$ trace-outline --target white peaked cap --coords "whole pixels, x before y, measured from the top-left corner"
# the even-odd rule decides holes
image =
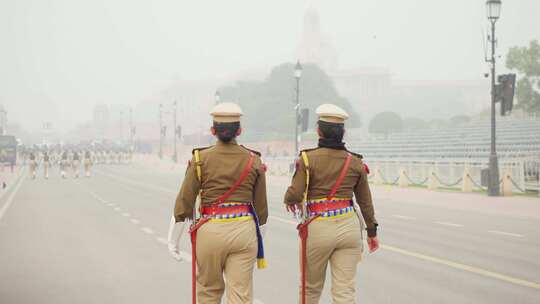
[[[316,110],[316,114],[319,116],[319,120],[322,121],[333,123],[344,123],[345,120],[349,118],[349,116],[346,111],[339,107],[333,104],[321,104]]]
[[[240,118],[243,114],[242,109],[238,105],[234,103],[224,102],[225,103],[220,103],[214,106],[210,113],[213,117],[213,121],[218,122],[225,122],[223,123],[232,122],[239,122]]]

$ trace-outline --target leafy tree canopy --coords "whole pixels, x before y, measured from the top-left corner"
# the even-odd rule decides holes
[[[506,62],[507,69],[517,70],[521,77],[517,84],[516,91],[516,95],[518,102],[517,107],[522,109],[527,112],[532,113],[540,113],[540,44],[535,40],[530,42],[529,47],[514,47],[510,49],[507,55]]]
[[[294,77],[294,63],[285,63],[275,67],[263,82],[246,82],[240,81],[233,85],[220,89],[223,101],[237,102],[242,108],[245,114],[242,123],[246,131],[246,136],[251,140],[256,139],[256,134],[265,134],[266,138],[280,139],[285,137],[289,138],[294,133],[295,111],[296,81]],[[300,82],[300,102],[301,108],[308,108],[310,112],[309,119],[309,127],[314,129],[316,120],[315,109],[322,103],[333,103],[345,109],[351,117],[347,122],[347,127],[360,127],[360,121],[359,116],[353,109],[350,103],[344,98],[339,95],[330,77],[315,64],[305,64]]]
[[[373,134],[377,134],[386,136],[391,133],[398,132],[403,130],[403,121],[401,117],[397,113],[389,111],[379,113],[372,118],[369,125],[368,131]]]

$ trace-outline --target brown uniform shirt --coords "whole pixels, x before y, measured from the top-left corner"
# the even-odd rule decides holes
[[[328,148],[319,148],[311,150],[306,150],[309,162],[310,172],[310,183],[308,191],[308,199],[319,199],[327,197],[335,184],[344,165],[347,155],[347,151]],[[376,229],[377,223],[375,216],[373,204],[366,171],[360,156],[354,154],[344,179],[340,187],[334,197],[350,198],[354,195],[359,206],[370,236],[376,235]],[[293,175],[292,182],[285,195],[284,203],[290,205],[302,202],[306,184],[306,175],[304,162],[300,158],[294,177]]]
[[[187,168],[185,177],[181,188],[176,200],[174,215],[177,222],[183,221],[187,218],[192,218],[193,210],[199,191],[202,187],[202,205],[212,205],[218,198],[229,190],[240,177],[250,158],[250,150],[239,145],[234,141],[227,143],[218,141],[216,145],[208,148],[200,149],[200,156],[202,176],[202,184],[198,181],[196,170],[195,158],[193,157]],[[255,157],[252,168],[244,182],[232,194],[226,201],[237,202],[253,203],[261,226],[266,223],[268,215],[265,173],[266,169],[262,162],[258,153],[254,151]]]

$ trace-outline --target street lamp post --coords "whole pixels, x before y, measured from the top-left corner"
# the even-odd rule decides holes
[[[491,65],[491,146],[489,160],[489,172],[488,195],[491,196],[500,196],[499,177],[498,160],[496,152],[496,81],[495,83],[496,75],[496,65],[495,50],[496,46],[495,29],[495,25],[500,16],[501,6],[501,0],[486,0],[487,17],[491,24],[491,35],[490,39],[491,45],[491,57],[489,61]]]
[[[175,100],[173,104],[174,108],[173,113],[173,122],[174,130],[173,134],[174,138],[174,145],[173,160],[176,164],[177,162],[177,120],[177,101]]]
[[[295,109],[295,156],[299,155],[300,136],[299,129],[299,122],[300,108],[299,97],[300,83],[300,79],[302,75],[302,67],[299,61],[298,60],[295,67],[294,76],[296,80],[296,93],[295,104],[296,102]]]
[[[163,105],[161,104],[159,104],[159,153],[158,155],[160,159],[162,159],[163,153],[163,130],[162,119]]]

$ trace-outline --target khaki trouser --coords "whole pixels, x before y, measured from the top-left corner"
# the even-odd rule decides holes
[[[91,165],[91,161],[89,159],[85,159],[84,162],[84,168],[86,173],[88,173],[90,169]]]
[[[43,162],[44,176],[47,177],[48,177],[48,173],[50,164],[49,161],[45,161]]]
[[[197,293],[198,303],[205,304],[219,304],[226,287],[227,304],[252,304],[253,295],[252,284],[253,270],[257,255],[257,241],[255,224],[252,219],[242,221],[230,222],[215,222],[211,221],[201,226],[197,233]]]
[[[358,217],[353,213],[351,216],[333,219],[316,219],[308,226],[307,253],[306,286],[306,303],[311,304],[318,304],[324,286],[327,266],[330,261],[332,280],[331,292],[333,304],[350,304],[355,303],[355,278],[357,270],[357,266],[361,259],[362,255],[362,241],[361,228]]]

